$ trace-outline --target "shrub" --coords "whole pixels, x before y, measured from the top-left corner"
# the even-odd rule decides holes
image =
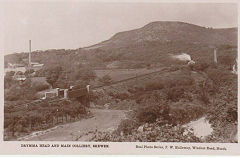
[[[114,97],[121,100],[125,100],[129,98],[129,95],[126,93],[118,93],[114,95]]]
[[[167,89],[166,95],[167,93],[167,99],[173,101],[178,101],[180,97],[181,98],[184,94],[184,88],[180,87],[172,87],[174,88]]]
[[[86,66],[82,67],[76,69],[78,70],[74,72],[74,76],[75,80],[82,80],[88,82],[92,81],[90,80],[95,80],[96,76],[96,74],[94,70],[91,69],[93,68]]]
[[[137,123],[135,121],[127,119],[126,119],[122,121],[121,122],[118,127],[117,129],[117,133],[121,133],[122,132],[126,135],[131,134],[133,129],[137,126]]]
[[[219,60],[219,63],[226,66],[226,68],[227,66],[229,70],[232,70],[232,67],[235,61],[235,57],[234,56],[226,55],[224,56],[220,56],[218,60]]]
[[[92,91],[89,92],[89,97],[90,101],[94,102],[99,99],[99,98],[98,94],[97,94]]]
[[[194,120],[200,117],[205,113],[206,109],[202,106],[190,104],[190,105],[185,104],[181,103],[177,103],[177,105],[171,106],[170,109],[171,123],[175,125],[179,124],[183,124],[187,123],[192,120]]]
[[[140,107],[138,110],[136,115],[138,122],[142,123],[146,123],[146,122],[148,123],[155,122],[158,116],[159,116],[160,108],[158,105],[150,105],[148,106]]]
[[[20,90],[15,87],[12,87],[8,90],[10,91],[5,91],[4,96],[6,101],[14,101],[19,100],[22,94]]]
[[[9,88],[14,84],[16,84],[16,80],[15,82],[13,79],[14,72],[13,71],[10,71],[9,73],[8,71],[4,77],[4,89],[8,89]],[[13,74],[11,73],[13,72]]]
[[[5,76],[9,77],[7,76],[12,77],[13,77],[15,73],[14,71],[9,71],[5,73],[7,74]]]
[[[203,61],[198,61],[200,62],[196,62],[193,66],[192,64],[192,69],[196,71],[202,71],[206,70],[209,66],[209,64],[207,62]]]
[[[49,85],[45,84],[35,84],[34,86],[33,84],[33,88],[37,91],[40,91],[45,90],[49,88]]]
[[[226,119],[230,122],[236,122],[238,117],[238,115],[237,108],[231,107],[229,109],[228,107],[227,114],[227,118]]]
[[[210,87],[208,86],[206,81],[202,82],[200,82],[198,86],[198,92],[199,96],[198,97],[203,103],[207,104],[211,101],[209,101],[208,91]]]
[[[39,104],[41,107],[49,107],[51,105],[47,102],[43,102]]]
[[[232,74],[228,71],[226,71],[218,69],[210,68],[212,69],[208,69],[207,74],[209,79],[211,79],[218,90],[218,88],[221,84],[223,86],[225,84],[231,84],[231,82],[232,82],[234,78],[234,74]]]
[[[86,86],[89,84],[85,81],[81,80],[81,82],[78,82],[77,85],[74,85],[72,89],[75,90],[75,89],[79,89],[86,88]],[[74,83],[69,84],[71,85],[75,84]]]
[[[42,129],[47,127],[48,128],[53,126],[57,123],[62,122],[65,117],[66,122],[67,121],[71,121],[73,119],[68,119],[69,117],[74,118],[80,118],[86,116],[87,112],[86,107],[78,102],[77,101],[67,100],[69,101],[64,100],[56,103],[48,103],[47,101],[40,104],[31,104],[27,106],[7,106],[4,110],[4,127],[7,135],[12,134],[11,138],[14,134],[16,137],[19,132],[22,133],[30,132],[36,130],[42,130]],[[61,118],[59,121],[59,117]]]
[[[33,89],[27,87],[23,87],[19,88],[21,87],[12,86],[9,90],[10,91],[8,91],[4,94],[5,100],[10,101],[23,100],[30,100],[37,99],[35,95],[36,93],[37,92]]]
[[[20,96],[16,94],[12,93],[8,93],[3,96],[5,96],[5,100],[8,101],[14,101],[19,100]]]
[[[5,115],[4,122],[4,128],[5,128],[11,125],[12,121],[11,118],[10,118],[6,116]]]
[[[183,74],[179,74],[177,75],[173,75],[166,78],[164,82],[166,84],[164,84],[166,88],[170,88],[178,86],[188,86],[193,84],[194,83],[194,79],[191,76]]]
[[[33,69],[29,69],[25,71],[24,75],[28,76],[29,75],[33,73],[35,71]]]
[[[150,80],[152,81],[148,81],[145,86],[145,90],[158,90],[164,88],[164,84],[162,80]]]
[[[37,70],[35,73],[35,77],[45,77],[47,73],[48,72],[44,69],[39,69],[41,70]]]

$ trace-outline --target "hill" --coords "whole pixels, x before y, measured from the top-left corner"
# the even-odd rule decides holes
[[[87,64],[96,68],[105,68],[114,63],[118,64],[114,67],[123,68],[134,68],[155,67],[168,66],[165,64],[176,64],[168,57],[175,54],[184,53],[182,52],[189,54],[195,60],[205,60],[212,61],[213,47],[217,47],[219,57],[227,54],[232,56],[236,56],[237,48],[237,28],[216,29],[203,27],[191,24],[180,22],[166,22],[162,21],[160,22],[153,22],[146,25],[141,28],[133,30],[118,33],[109,39],[98,44],[89,47],[72,50],[55,50],[55,49],[43,51],[37,51],[32,53],[32,60],[43,63],[47,66],[49,66],[58,64],[64,67],[71,67],[68,65],[75,65],[81,63]],[[23,53],[19,54],[14,54],[5,56],[5,66],[9,62],[24,63],[28,57],[27,53]]]
[[[106,49],[116,47],[120,48],[121,47],[125,47],[130,45],[134,45],[138,43],[147,42],[162,42],[160,43],[169,42],[180,42],[200,44],[213,45],[223,45],[221,44],[230,45],[237,45],[237,28],[217,29],[203,27],[191,24],[180,22],[167,22],[160,21],[154,22],[148,24],[141,28],[129,31],[121,32],[116,34],[108,40],[92,46],[85,49],[90,49],[101,48]]]

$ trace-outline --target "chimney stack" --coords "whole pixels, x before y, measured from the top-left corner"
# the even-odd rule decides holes
[[[29,40],[29,67],[31,67],[31,40]]]
[[[217,63],[217,50],[218,49],[214,48],[214,62]]]

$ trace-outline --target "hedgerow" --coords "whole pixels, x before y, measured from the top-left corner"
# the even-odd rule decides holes
[[[5,106],[4,109],[4,118],[5,138],[3,139],[7,140],[11,139],[27,134],[32,131],[45,129],[48,128],[52,127],[57,124],[65,122],[69,122],[74,120],[79,119],[87,114],[87,110],[86,109],[83,105],[76,101],[64,101],[50,104],[46,101],[47,102],[41,102],[43,103],[37,105],[19,106]]]

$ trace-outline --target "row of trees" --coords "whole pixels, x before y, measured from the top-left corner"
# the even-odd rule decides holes
[[[32,131],[44,129],[52,127],[55,125],[60,123],[73,121],[81,118],[87,115],[87,108],[77,101],[65,101],[67,100],[56,103],[49,104],[47,101],[37,105],[21,106],[22,107],[16,106],[5,106],[4,111],[4,128],[6,132],[7,138],[5,139],[9,139],[15,137],[16,137],[22,134],[26,134]]]
[[[89,66],[78,64],[80,65],[71,66],[73,67],[69,68],[63,67],[59,65],[56,65],[52,67],[46,67],[36,72],[36,76],[42,76],[46,77],[46,81],[54,88],[57,87],[64,88],[68,88],[69,86],[70,81],[75,82],[73,81],[78,81],[80,80],[86,83],[88,83],[96,78],[96,74],[94,70]]]

